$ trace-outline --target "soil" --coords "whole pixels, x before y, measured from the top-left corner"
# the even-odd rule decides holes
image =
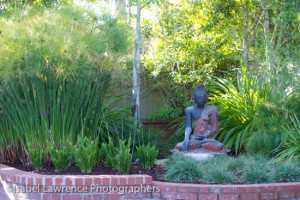
[[[90,173],[85,173],[81,172],[80,168],[74,164],[69,167],[65,171],[61,172],[56,171],[54,166],[50,166],[46,165],[40,170],[35,170],[33,165],[24,165],[20,163],[13,164],[7,163],[4,164],[23,171],[46,175],[121,175],[119,172],[103,165],[99,165],[93,168],[92,172]],[[163,175],[164,175],[166,171],[162,166],[156,165],[152,168],[150,170],[146,169],[142,169],[144,168],[139,164],[135,164],[133,163],[128,174],[132,175],[135,174],[146,174],[152,177],[154,181],[164,181],[163,179]]]

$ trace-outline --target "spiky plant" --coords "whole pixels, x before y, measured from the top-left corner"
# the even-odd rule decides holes
[[[219,113],[219,122],[220,130],[216,137],[221,141],[225,143],[228,148],[234,149],[235,153],[237,153],[244,148],[245,142],[251,132],[253,125],[253,121],[255,116],[258,103],[261,101],[261,96],[260,91],[257,84],[258,84],[257,79],[248,77],[245,71],[241,71],[238,75],[237,81],[237,85],[234,85],[231,81],[224,79],[214,77],[211,79],[212,87],[210,87],[210,90],[213,94],[211,98],[210,98],[213,104],[217,105]]]
[[[276,159],[281,161],[284,160],[292,160],[290,159],[300,160],[300,122],[297,116],[295,115],[294,117],[290,117],[290,123],[285,126],[282,127],[285,134],[285,137],[281,145],[277,148],[278,154]]]

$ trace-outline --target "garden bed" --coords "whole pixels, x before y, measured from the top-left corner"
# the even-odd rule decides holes
[[[72,199],[73,200],[82,199],[86,200],[91,199],[168,199],[218,199],[220,200],[227,199],[245,200],[249,199],[253,200],[258,199],[300,199],[300,182],[290,183],[247,184],[236,185],[230,184],[198,184],[176,183],[153,181],[152,177],[147,175],[49,175],[26,172],[1,164],[0,165],[0,175],[1,179],[0,190],[0,200],[16,199],[35,200],[45,199],[62,200]],[[115,188],[134,187],[136,191],[131,191],[127,190],[127,192],[104,190],[105,187]],[[22,191],[12,192],[7,189],[11,188],[27,187],[36,191]],[[62,190],[56,190],[52,188],[66,188],[71,187],[80,190],[70,192]],[[103,192],[96,189],[91,190],[96,186],[102,186]],[[86,187],[87,191],[83,191],[82,187]],[[149,187],[147,192],[145,187]],[[38,189],[33,187],[38,187]]]
[[[34,166],[32,165],[24,165],[20,163],[21,164],[4,164],[11,167],[27,172],[32,172],[37,174],[46,175],[122,175],[117,171],[103,165],[99,165],[93,168],[93,170],[89,173],[83,173],[78,166],[77,166],[73,164],[63,172],[58,172],[55,168],[54,166],[45,165],[42,170],[35,170]],[[162,181],[163,179],[163,175],[165,174],[166,170],[162,167],[158,165],[156,165],[152,168],[148,170],[149,169],[145,169],[139,164],[132,164],[130,168],[129,175],[133,175],[144,174],[151,176],[155,181]]]

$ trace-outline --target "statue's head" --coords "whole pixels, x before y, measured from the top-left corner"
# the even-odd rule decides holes
[[[198,106],[202,106],[206,104],[207,100],[207,90],[205,89],[203,84],[202,83],[198,83],[196,89],[194,91],[193,97],[195,102],[197,105]]]

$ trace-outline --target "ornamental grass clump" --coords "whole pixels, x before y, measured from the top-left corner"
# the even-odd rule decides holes
[[[224,156],[220,155],[221,156],[216,156],[210,159],[205,160],[201,162],[201,166],[205,172],[202,180],[205,182],[210,183],[232,183],[236,182],[235,176],[233,172],[229,170],[228,171],[228,166],[230,159],[228,156]]]
[[[142,165],[144,169],[149,169],[154,166],[155,161],[158,154],[158,150],[155,149],[155,146],[152,146],[152,148],[148,142],[147,146],[145,145],[141,145],[138,147],[136,147],[137,151],[138,158],[139,158]]]
[[[77,145],[73,147],[72,152],[73,150],[73,154],[75,161],[76,165],[80,168],[83,173],[90,173],[92,169],[97,163],[98,143],[98,139],[89,138],[85,136],[84,137],[80,136],[79,136],[77,141]]]
[[[244,156],[240,156],[236,158],[227,158],[229,159],[227,164],[227,168],[230,172],[231,171],[235,173],[238,173],[242,171],[245,166],[245,164],[247,160],[248,159]]]
[[[234,184],[239,183],[260,183],[283,182],[293,182],[300,181],[300,162],[296,160],[290,160],[287,162],[277,162],[273,159],[265,156],[262,154],[257,154],[253,156],[242,155],[236,158],[235,157],[221,156],[215,156],[206,160],[201,161],[197,161],[185,156],[174,156],[169,159],[165,166],[167,170],[165,177],[165,179],[169,181],[180,182],[184,181],[187,182],[193,182],[197,181],[206,183],[223,184],[229,183]]]
[[[167,171],[164,177],[165,179],[169,181],[180,182],[194,182],[199,180],[203,178],[204,172],[197,161],[186,156],[177,155],[170,158],[170,160],[166,163],[165,167],[167,168]]]
[[[208,183],[235,183],[236,181],[234,173],[226,169],[227,168],[220,163],[219,164],[218,166],[212,166],[206,170],[206,171],[204,175],[202,180]]]
[[[274,176],[276,181],[279,182],[295,182],[300,181],[300,166],[298,161],[288,161],[290,162],[281,163],[277,164]]]
[[[257,164],[259,165],[252,165],[247,167],[244,172],[241,178],[242,182],[249,183],[267,183],[272,182],[274,181],[274,177],[271,173],[265,166],[261,165]]]
[[[247,161],[243,170],[243,174],[241,176],[241,181],[247,183],[264,183],[275,182],[274,171],[273,169],[275,165],[273,161],[261,155],[258,155],[254,157],[249,157],[248,161]]]

